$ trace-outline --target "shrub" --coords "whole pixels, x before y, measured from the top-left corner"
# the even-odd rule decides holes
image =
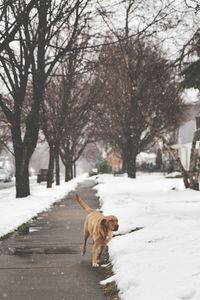
[[[111,173],[112,171],[111,167],[106,160],[103,160],[99,161],[96,165],[97,170],[98,168],[98,173]]]

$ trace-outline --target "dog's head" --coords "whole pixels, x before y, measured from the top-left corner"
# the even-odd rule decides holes
[[[102,226],[108,229],[109,230],[113,231],[117,231],[119,227],[118,222],[118,220],[116,216],[110,215],[109,216],[105,216],[102,220],[101,222]]]

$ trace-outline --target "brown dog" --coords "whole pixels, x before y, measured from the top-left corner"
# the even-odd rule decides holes
[[[76,198],[82,208],[86,210],[88,213],[84,225],[84,241],[82,251],[82,255],[84,255],[86,251],[86,243],[89,236],[91,236],[93,240],[92,259],[92,266],[94,267],[98,267],[99,265],[100,257],[103,250],[108,243],[111,239],[113,235],[113,231],[117,231],[119,227],[118,225],[118,221],[117,217],[112,215],[106,216],[105,216],[101,213],[96,211],[87,205],[83,199],[78,195],[76,195]]]

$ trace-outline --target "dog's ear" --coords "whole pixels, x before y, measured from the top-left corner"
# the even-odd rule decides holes
[[[108,228],[108,224],[109,226],[107,219],[105,218],[104,217],[101,221],[101,226],[104,228]]]

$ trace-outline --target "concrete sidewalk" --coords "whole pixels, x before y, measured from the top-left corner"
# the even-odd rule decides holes
[[[87,254],[83,259],[80,254],[80,248],[82,244],[82,238],[83,224],[86,214],[74,199],[74,193],[70,193],[65,199],[54,206],[51,211],[40,214],[30,225],[30,233],[23,235],[19,234],[15,234],[0,244],[0,299],[17,300],[99,300],[106,299],[98,282],[104,278],[103,270],[101,268],[93,269],[91,263],[91,239],[88,245]],[[99,204],[95,198],[95,193],[92,189],[93,181],[87,181],[79,185],[76,192],[80,193],[82,197],[86,199],[89,205],[96,208]]]

